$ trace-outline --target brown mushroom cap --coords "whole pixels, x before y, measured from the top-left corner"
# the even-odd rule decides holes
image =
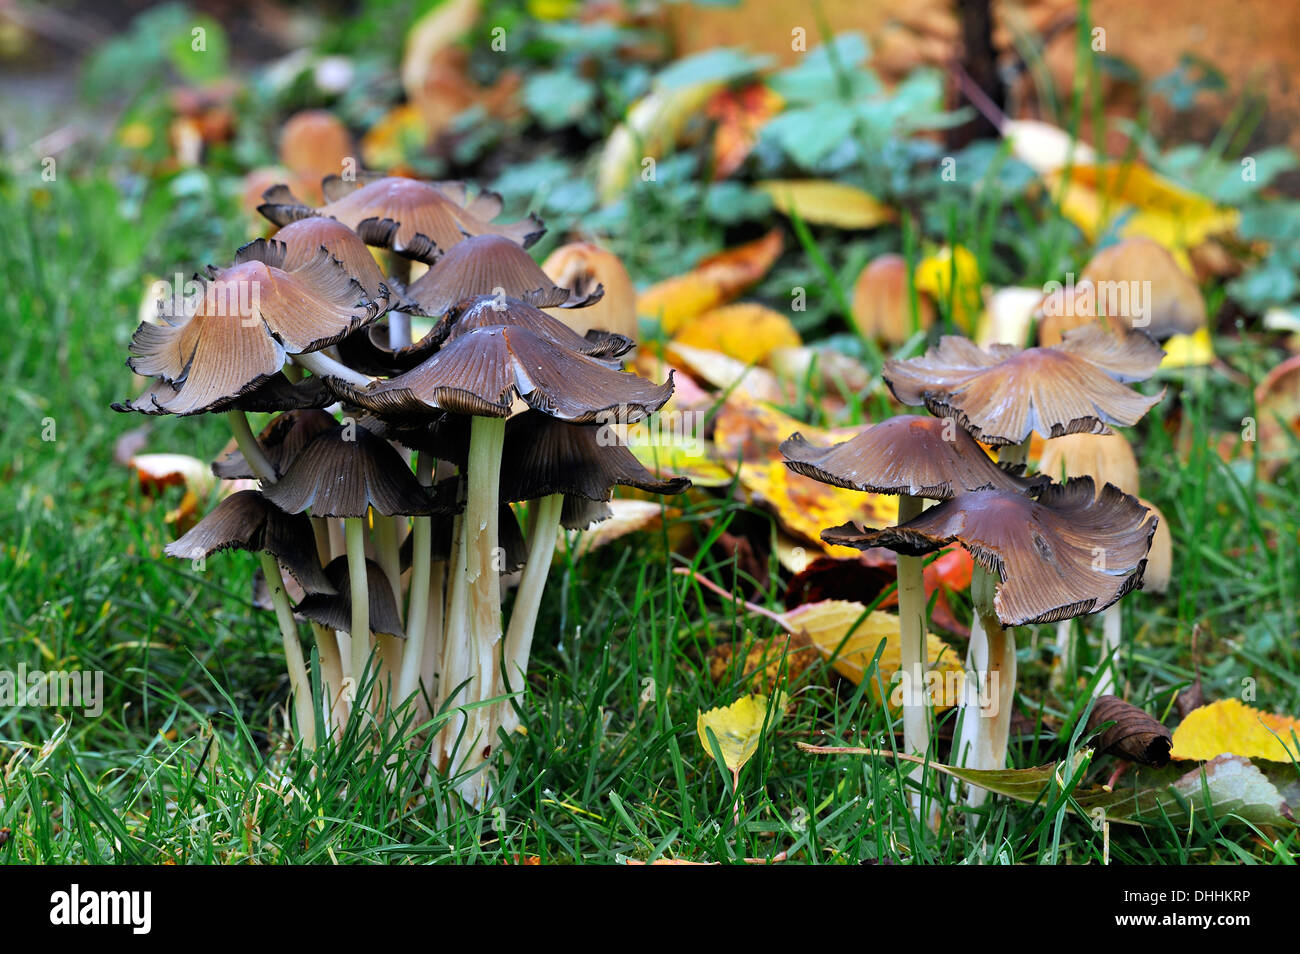
[[[254,259],[211,273],[201,290],[186,300],[179,315],[165,315],[163,324],[142,323],[133,335],[128,366],[142,375],[161,378],[177,387],[176,395],[156,402],[166,413],[196,413],[224,405],[258,387],[283,367],[287,355],[314,351],[330,345],[375,318],[379,309],[333,257],[322,250],[309,264],[291,273]]]
[[[849,524],[823,532],[825,542],[865,549],[879,545],[911,556],[932,552],[956,540],[970,552],[973,559],[1000,580],[993,608],[1004,625],[1051,622],[1102,610],[1141,584],[1146,558],[1156,527],[1145,506],[1109,484],[1097,495],[1090,477],[1048,486],[1037,500],[1007,491],[983,490],[960,494],[929,509],[905,524],[881,530],[865,530]]]
[[[1035,493],[1048,482],[1046,477],[1025,480],[996,465],[974,439],[957,425],[944,419],[915,415],[900,415],[870,426],[849,441],[824,448],[809,444],[798,432],[779,447],[789,470],[831,485],[870,493],[946,499],[962,491],[993,488],[1015,493]]]
[[[912,334],[907,268],[906,260],[900,255],[891,253],[878,256],[863,269],[854,285],[851,317],[862,335],[896,345],[905,342]],[[933,324],[935,316],[934,307],[924,294],[918,293],[918,327],[926,330]]]
[[[353,229],[367,244],[390,248],[403,256],[429,262],[434,262],[441,253],[469,236],[491,233],[501,235],[525,247],[536,241],[545,230],[536,215],[515,223],[495,226],[455,200],[464,198],[463,184],[437,184],[399,177],[384,177],[362,184],[347,194],[339,194],[348,183],[333,179],[327,187],[336,197],[318,210],[312,210],[294,197],[285,186],[277,186],[264,193],[265,202],[258,210],[279,226],[312,215],[332,217]],[[498,204],[494,201],[486,205],[469,204],[481,212]]]
[[[331,630],[348,631],[351,625],[351,594],[347,556],[340,556],[331,561],[324,569],[324,574],[334,588],[333,594],[310,594],[294,607],[299,614]],[[387,635],[405,638],[395,597],[386,574],[377,563],[368,559],[364,562],[367,570],[369,622],[371,632],[377,635]]]
[[[545,414],[575,423],[593,423],[608,415],[632,423],[660,408],[672,396],[672,375],[664,385],[655,385],[632,373],[613,370],[597,359],[563,348],[527,327],[495,325],[456,329],[445,345],[415,369],[362,389],[337,384],[351,402],[379,414],[416,414],[438,409],[461,414],[506,417],[516,397]]]
[[[184,535],[165,547],[164,552],[171,557],[194,560],[227,549],[268,552],[277,558],[307,592],[334,593],[334,587],[322,570],[318,558],[313,530],[309,519],[303,515],[283,512],[257,491],[244,489],[226,498]]]
[[[1159,243],[1149,238],[1139,236],[1126,239],[1098,252],[1084,268],[1080,281],[1091,281],[1097,297],[1097,312],[1123,322],[1124,327],[1139,327],[1159,341],[1176,334],[1190,334],[1205,326],[1207,318],[1204,300],[1194,278],[1181,268],[1170,252]],[[1150,324],[1133,324],[1146,319]]]
[[[383,274],[367,246],[353,230],[334,219],[314,216],[292,222],[277,230],[270,239],[258,239],[246,244],[241,250],[259,248],[269,250],[276,242],[284,246],[281,268],[291,271],[307,266],[322,247],[339,262],[348,274],[357,280],[371,300],[385,305],[391,296]],[[257,255],[269,264],[278,264],[271,259]]]
[[[1108,425],[1131,426],[1164,396],[1147,397],[1120,383],[1148,378],[1157,368],[1164,353],[1144,332],[1130,331],[1122,338],[1114,337],[1098,326],[1090,325],[1068,331],[1060,346],[1022,350],[999,344],[983,351],[963,336],[943,336],[937,347],[920,358],[887,361],[883,374],[895,396],[905,405],[924,405],[937,416],[951,416],[976,439],[994,445],[1019,444],[1036,431],[1046,438],[1073,433],[1109,433]]]
[[[501,477],[501,496],[504,501],[530,500],[558,493],[604,502],[610,499],[615,486],[626,486],[657,494],[678,494],[691,486],[688,478],[660,479],[644,467],[625,445],[618,444],[607,428],[597,425],[571,424],[534,411],[528,411],[513,418],[507,423]]]
[[[257,437],[267,461],[274,467],[276,476],[280,476],[315,436],[338,425],[334,417],[322,410],[313,409],[287,411],[272,419]],[[238,448],[211,464],[214,475],[223,479],[256,478],[242,452]]]
[[[556,248],[541,265],[543,271],[557,284],[578,296],[590,296],[597,287],[603,288],[603,295],[580,311],[565,310],[555,316],[582,336],[593,330],[617,334],[632,340],[638,339],[638,329],[635,288],[626,269],[615,254],[590,242],[575,242]]]
[[[281,373],[276,373],[241,395],[219,401],[186,414],[238,410],[260,413],[271,413],[306,408],[323,408],[338,400],[319,378],[309,377],[297,383],[291,382]],[[159,377],[135,399],[111,404],[112,409],[121,412],[136,412],[154,416],[168,414],[167,403],[178,395],[180,389]]]
[[[308,181],[316,181],[325,176],[340,172],[347,157],[356,155],[351,135],[345,125],[329,111],[310,109],[297,112],[286,121],[280,135],[279,148],[280,161],[283,165]]]
[[[1087,476],[1092,477],[1098,486],[1113,484],[1125,493],[1136,495],[1139,489],[1139,466],[1133,450],[1127,439],[1117,431],[1107,434],[1076,433],[1050,439],[1044,443],[1038,462],[1038,470],[1054,480]]]
[[[280,480],[262,491],[269,499],[286,512],[300,513],[310,508],[313,516],[353,518],[366,517],[369,507],[384,515],[419,515],[443,512],[446,508],[420,486],[406,463],[392,446],[353,421],[316,434],[288,466]]]
[[[558,307],[571,308],[593,304],[601,298],[604,289],[599,285],[576,293],[555,284],[521,245],[501,235],[485,234],[468,238],[453,246],[421,276],[406,289],[407,304],[402,310],[430,316],[441,316],[463,300],[479,296],[497,296],[519,299],[536,308]]]

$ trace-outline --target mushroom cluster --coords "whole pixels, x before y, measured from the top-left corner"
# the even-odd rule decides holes
[[[929,702],[918,688],[924,686],[926,606],[920,557],[956,542],[968,550],[976,564],[970,593],[974,610],[957,756],[959,764],[982,769],[1004,768],[1016,677],[1015,626],[1058,621],[1104,610],[1140,584],[1157,521],[1147,507],[1119,487],[1084,477],[1053,483],[1051,471],[1027,478],[1024,473],[1030,438],[1109,433],[1112,426],[1131,426],[1158,401],[1127,386],[1153,375],[1164,353],[1145,333],[1133,330],[1116,335],[1096,323],[1066,331],[1059,345],[1022,350],[1001,344],[984,351],[965,338],[947,335],[923,357],[886,362],[883,377],[903,405],[926,407],[935,417],[903,415],[872,425],[848,442],[829,448],[814,447],[795,434],[782,447],[787,467],[837,486],[900,496],[899,525],[877,530],[849,524],[823,531],[825,542],[859,548],[884,547],[897,552],[905,746],[913,753],[930,754]],[[996,465],[977,442],[998,448]]]
[[[212,465],[217,477],[259,482],[227,497],[165,552],[192,561],[229,548],[258,552],[284,643],[298,737],[310,747],[358,717],[373,725],[413,705],[438,768],[457,777],[461,792],[477,803],[489,789],[485,767],[501,732],[513,730],[544,588],[560,528],[583,529],[605,518],[616,485],[669,495],[686,489],[686,479],[657,479],[610,435],[659,409],[672,395],[672,380],[657,385],[621,368],[635,341],[608,328],[633,324],[629,313],[567,323],[565,313],[601,302],[603,290],[586,269],[573,269],[570,287],[555,284],[525,249],[543,232],[538,219],[495,225],[501,199],[488,191],[471,197],[463,183],[377,178],[348,182],[334,176],[322,184],[327,204],[315,210],[279,186],[267,191],[262,211],[280,230],[239,248],[230,267],[210,268],[196,291],[139,326],[131,340],[129,366],[152,381],[143,395],[114,409],[152,414],[226,413],[237,446]],[[319,671],[310,674],[299,638],[299,619],[311,623]],[[518,574],[519,584],[505,624],[502,577]],[[277,415],[254,436],[247,412]],[[525,539],[514,505],[526,505],[529,531]],[[285,570],[302,594],[292,603]],[[387,276],[371,247],[387,252]],[[428,266],[413,282],[410,261]],[[414,339],[412,317],[429,330]]]

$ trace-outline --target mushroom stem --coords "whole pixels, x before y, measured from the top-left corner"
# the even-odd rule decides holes
[[[299,738],[309,750],[316,747],[316,721],[310,686],[296,624],[279,565],[274,556],[263,551],[258,554],[273,604],[282,638]]]
[[[294,362],[310,371],[315,375],[325,378],[333,378],[358,387],[366,387],[372,383],[372,379],[351,369],[320,351],[296,354],[292,356]]]
[[[420,666],[420,679],[430,703],[438,697],[438,674],[443,651],[446,563],[441,561],[431,567],[429,577],[429,607],[425,629],[423,656]]]
[[[563,494],[552,494],[534,502],[533,532],[530,540],[526,565],[519,584],[505,639],[505,675],[511,688],[517,690],[522,687],[527,668],[537,617],[555,548],[563,505]],[[502,703],[502,724],[511,732],[516,724],[515,707],[507,700]]]
[[[396,700],[399,705],[417,691],[425,655],[424,651],[430,601],[430,588],[432,533],[432,521],[430,516],[416,516],[413,523],[412,536],[412,557],[406,633],[407,637],[399,674]],[[418,453],[416,461],[416,477],[423,487],[432,484],[432,458],[427,453]]]
[[[384,572],[394,595],[400,621],[401,611],[401,576],[397,518],[373,512],[373,538],[376,561]],[[378,680],[383,689],[385,699],[391,705],[399,701],[390,695],[399,678],[403,655],[402,639],[390,634],[376,634],[376,641],[379,651]]]
[[[1103,670],[1094,690],[1094,698],[1115,693],[1115,672],[1119,662],[1119,654],[1122,631],[1122,612],[1119,602],[1104,610],[1102,615],[1103,623],[1103,636],[1100,664]]]
[[[348,709],[347,704],[342,695],[344,678],[343,663],[336,634],[325,626],[313,622],[312,629],[316,640],[321,669],[321,680],[324,703],[325,724],[329,734],[333,736],[339,727],[346,722]]]
[[[412,339],[410,315],[399,310],[390,310],[387,316],[389,347],[394,351],[411,345]],[[405,290],[410,283],[411,260],[392,251],[388,253],[390,275],[400,284],[404,296]]]
[[[368,662],[371,654],[368,595],[368,583],[365,550],[365,534],[364,517],[347,517],[345,521],[345,535],[350,587],[351,619],[350,631],[352,674],[358,699],[360,700]]]
[[[237,409],[229,412],[227,416],[237,445],[253,473],[265,484],[274,484],[277,479],[275,469],[266,457],[249,424],[246,413]]]
[[[925,635],[927,603],[924,590],[922,558],[898,554],[897,559],[897,580],[900,630],[900,665],[903,693],[904,745],[907,751],[924,757],[928,754],[930,737],[928,702],[925,696],[926,639]],[[919,516],[924,508],[924,499],[903,493],[899,500],[898,524],[902,524]],[[911,775],[919,782],[924,772],[924,766],[916,766]],[[914,809],[919,811],[921,792],[912,795]]]
[[[1005,767],[1017,667],[1014,631],[1002,626],[995,612],[996,577],[977,564],[973,571],[971,593],[975,610],[968,657],[968,685],[965,692],[959,764],[975,769],[1000,769]],[[968,793],[967,803],[977,807],[988,797],[988,791],[973,786]]]
[[[1071,666],[1074,653],[1074,619],[1066,619],[1058,622],[1055,649],[1056,656],[1050,678],[1052,685],[1058,686],[1064,683]]]

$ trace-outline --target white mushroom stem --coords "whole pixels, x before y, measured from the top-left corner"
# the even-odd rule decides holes
[[[453,597],[448,616],[447,650],[454,664],[444,668],[444,683],[450,690],[469,680],[453,697],[453,706],[485,702],[500,693],[501,596],[498,554],[498,525],[500,470],[506,427],[506,418],[474,416],[471,423],[467,476],[466,506],[461,521],[459,551],[453,573]],[[454,748],[459,723],[465,730],[456,768],[470,771],[485,762],[494,743],[491,706],[479,706],[450,721],[444,732],[444,753]],[[486,795],[486,781],[479,773],[462,785],[462,793],[471,803],[480,804]]]
[[[298,735],[309,750],[316,746],[316,722],[311,690],[295,620],[279,565],[274,556],[264,551],[258,553],[281,633],[289,677],[291,696],[296,718]]]
[[[344,669],[336,633],[323,625],[312,623],[312,629],[315,637],[321,670],[320,679],[324,699],[323,704],[324,719],[328,733],[333,736],[347,720],[348,707],[343,695]]]
[[[320,351],[292,355],[293,361],[318,376],[339,380],[357,387],[365,387],[372,383],[372,379],[351,369]]]
[[[431,567],[429,575],[429,606],[425,630],[423,656],[420,666],[420,678],[424,693],[432,703],[438,699],[439,674],[443,648],[445,596],[445,586],[447,563],[440,560]]]
[[[926,617],[927,603],[924,590],[922,558],[898,554],[897,559],[897,582],[900,630],[900,652],[904,746],[908,753],[927,756],[930,738],[929,707],[925,692],[926,644]],[[902,524],[919,516],[924,508],[924,499],[905,494],[900,496],[898,522]],[[916,766],[911,775],[919,781],[924,773],[924,766]],[[921,792],[912,795],[914,809],[919,811]]]
[[[397,688],[396,703],[400,705],[418,691],[424,659],[430,596],[431,551],[432,545],[432,519],[428,516],[416,516],[413,523],[412,536],[412,559],[409,586],[409,604],[406,627],[407,638],[403,653]],[[416,462],[416,477],[421,486],[429,486],[432,482],[432,459],[428,454],[419,453]]]
[[[365,522],[363,517],[350,517],[345,519],[345,542],[349,573],[351,613],[350,638],[351,674],[354,681],[359,704],[365,704],[361,699],[362,689],[371,652],[369,617],[367,569],[365,559]]]
[[[1103,638],[1100,664],[1102,672],[1094,691],[1094,698],[1115,693],[1115,673],[1118,666],[1122,632],[1122,611],[1119,603],[1115,603],[1103,611]]]
[[[505,640],[505,675],[511,690],[518,691],[523,687],[540,605],[555,548],[563,505],[563,494],[552,494],[534,502],[533,531],[530,539],[527,560],[516,595]],[[501,704],[501,723],[509,733],[518,724],[514,706],[507,700]]]
[[[412,342],[411,323],[409,314],[398,311],[390,311],[387,316],[389,345],[390,349],[394,351],[410,346]]]
[[[977,564],[973,570],[971,591],[975,614],[972,624],[963,702],[962,725],[958,764],[969,768],[993,770],[1005,768],[1009,737],[1009,728],[1015,692],[1017,664],[1014,630],[1001,626],[993,607],[997,578]],[[972,787],[968,794],[968,803],[973,806],[981,805],[989,793],[984,789]]]
[[[246,413],[241,410],[232,410],[227,415],[237,445],[254,475],[266,485],[275,484],[277,479],[275,469],[265,455],[249,424]]]
[[[401,576],[397,518],[372,511],[374,552],[376,561],[382,569],[392,591],[401,621]],[[391,705],[398,701],[391,696],[398,680],[403,656],[403,640],[391,634],[376,634],[376,641],[379,651],[378,682],[386,704]]]

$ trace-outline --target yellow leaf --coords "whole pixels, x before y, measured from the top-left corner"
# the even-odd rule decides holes
[[[1218,206],[1208,198],[1188,191],[1143,166],[1131,163],[1082,166],[1072,168],[1069,180],[1065,181],[1063,171],[1050,173],[1047,178],[1055,193],[1060,190],[1061,212],[1079,227],[1090,241],[1094,241],[1122,216],[1127,216],[1117,231],[1121,237],[1146,236],[1169,248],[1184,266],[1188,267],[1186,251],[1212,236],[1235,228],[1240,216],[1236,210]]]
[[[1271,714],[1245,705],[1240,700],[1229,698],[1193,710],[1174,731],[1171,756],[1176,759],[1210,760],[1222,754],[1284,762],[1290,762],[1300,757],[1300,747],[1295,736],[1300,735],[1300,719]]]
[[[780,460],[767,462],[742,464],[739,473],[740,484],[754,503],[764,505],[774,512],[781,527],[821,549],[828,555],[844,559],[856,558],[859,551],[848,547],[827,545],[819,538],[823,529],[852,521],[885,527],[897,521],[897,498],[864,493],[828,485],[789,470]]]
[[[617,126],[608,137],[597,164],[597,191],[602,203],[612,202],[623,192],[634,176],[642,173],[644,159],[658,159],[670,151],[691,123],[701,119],[704,106],[722,86],[720,82],[709,81],[678,88],[657,88],[632,106],[625,121]]]
[[[661,439],[654,442],[630,440],[627,447],[641,463],[660,477],[682,476],[690,478],[695,487],[716,487],[729,485],[733,478],[732,472],[709,453],[709,449],[702,440],[698,445],[688,441],[665,440]]]
[[[674,335],[688,320],[733,299],[765,275],[780,255],[784,245],[780,229],[773,229],[761,238],[701,259],[690,272],[664,280],[648,288],[637,299],[637,313],[659,319],[663,332]]]
[[[937,303],[951,303],[952,318],[959,327],[969,333],[982,309],[981,280],[978,262],[974,255],[962,245],[952,247],[944,246],[920,260],[916,266],[913,281],[917,289],[930,295]]]
[[[784,214],[790,215],[792,211],[805,222],[845,229],[869,229],[896,220],[896,213],[867,192],[847,184],[826,180],[766,180],[755,183],[755,188],[769,195],[775,207]]]
[[[866,608],[862,603],[840,600],[826,600],[797,607],[782,615],[788,625],[806,634],[816,648],[828,659],[839,650],[833,663],[835,670],[855,684],[860,683],[881,642],[885,644],[877,664],[881,680],[888,688],[901,666],[898,616],[878,610],[863,618]],[[960,703],[963,669],[960,657],[956,650],[935,635],[927,633],[927,657],[934,686],[933,698],[938,709],[948,709]],[[873,678],[868,687],[879,704],[879,688]]]
[[[720,352],[747,364],[763,363],[773,351],[779,348],[801,346],[802,340],[787,317],[771,308],[755,303],[740,303],[713,309],[689,321],[676,335],[673,342]]]
[[[428,143],[429,133],[420,110],[412,104],[404,104],[392,108],[369,129],[362,139],[361,148],[363,162],[368,169],[389,169],[407,161],[410,157],[418,153]]]
[[[761,739],[765,722],[768,718],[769,700],[766,695],[747,695],[726,706],[699,713],[697,719],[697,734],[707,755],[713,756],[707,730],[712,729],[726,767],[737,773],[754,754]],[[772,706],[771,725],[779,718],[784,705],[783,698],[779,694]]]
[[[1188,335],[1184,334],[1174,335],[1166,340],[1163,344],[1166,354],[1161,363],[1161,368],[1175,368],[1210,365],[1214,359],[1214,351],[1211,335],[1208,327],[1203,327]]]

